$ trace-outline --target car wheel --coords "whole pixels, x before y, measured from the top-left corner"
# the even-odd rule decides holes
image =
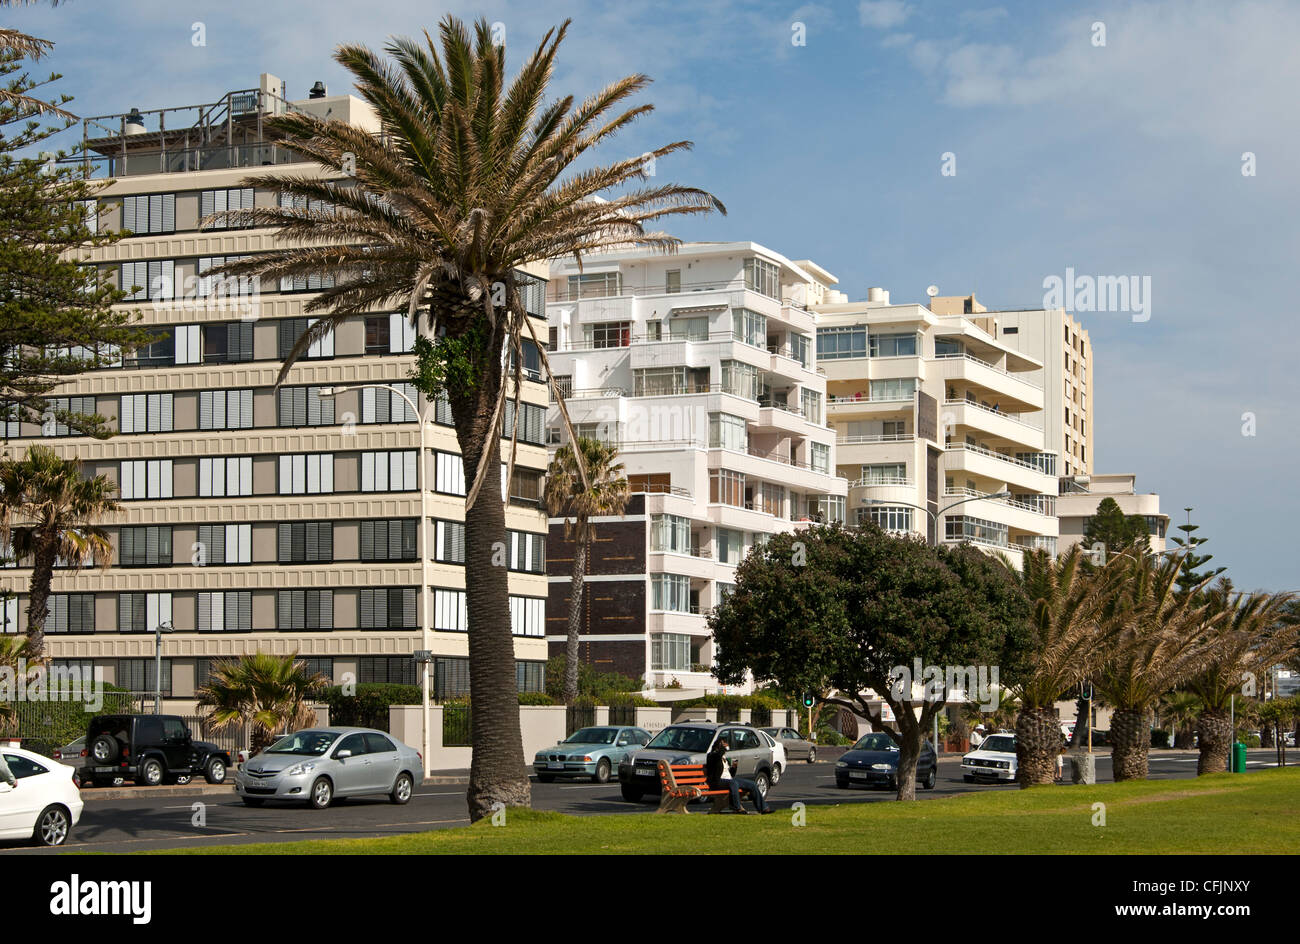
[[[261,807],[265,802],[263,798],[257,797],[252,797],[245,796],[242,799],[244,805],[250,807]]]
[[[393,789],[389,795],[390,801],[395,804],[402,805],[408,803],[411,798],[413,790],[413,781],[410,775],[404,772],[399,774],[394,785]]]
[[[807,757],[807,763],[812,764],[816,763],[816,748],[810,748]]]
[[[630,802],[640,802],[644,794],[642,790],[626,785],[622,785],[621,789],[621,793],[624,800]]]
[[[60,846],[65,842],[70,832],[71,824],[69,813],[64,807],[57,805],[52,805],[45,808],[37,819],[33,834],[33,841],[37,844],[43,846]]]
[[[975,777],[971,775],[963,775],[963,781],[966,783],[975,783]]]
[[[90,749],[90,756],[96,764],[105,765],[117,759],[120,748],[117,740],[110,735],[105,734],[97,737],[92,743]]]
[[[771,784],[774,785],[780,782],[782,774],[781,768],[779,764],[775,764],[772,769],[771,778]]]
[[[545,774],[539,773],[537,776],[540,783],[551,783],[555,781],[555,776],[550,774]]]
[[[227,768],[225,762],[219,758],[211,758],[206,766],[204,770],[204,777],[209,784],[221,784],[225,782],[227,774]]]
[[[923,783],[924,789],[931,790],[935,788],[937,779],[937,765],[933,765]]]
[[[333,791],[332,782],[326,777],[319,777],[312,785],[309,802],[312,807],[318,810],[322,810],[328,808],[333,800]]]
[[[758,791],[762,796],[766,797],[771,783],[770,776],[768,771],[757,771],[754,777],[754,782]]]
[[[144,761],[140,767],[137,782],[142,785],[155,786],[163,782],[164,774],[164,768],[159,760],[151,758]]]
[[[606,757],[598,761],[596,771],[593,777],[593,783],[603,784],[609,781],[611,773],[611,766],[610,762]]]

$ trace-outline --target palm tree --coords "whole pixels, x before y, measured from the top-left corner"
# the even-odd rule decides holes
[[[237,725],[251,725],[251,748],[255,754],[268,746],[276,733],[286,728],[308,725],[314,722],[315,714],[309,703],[329,684],[323,675],[309,673],[304,662],[297,660],[297,654],[283,657],[258,651],[234,661],[217,662],[209,682],[197,689],[198,703],[203,719],[219,730]]]
[[[6,677],[16,684],[20,676],[24,676],[27,681],[33,680],[44,660],[32,653],[29,639],[12,636],[0,636],[0,668]],[[17,718],[16,703],[0,699],[0,728],[7,728]]]
[[[1103,615],[1114,640],[1095,677],[1096,689],[1114,708],[1111,726],[1113,773],[1115,781],[1147,778],[1152,710],[1162,696],[1185,684],[1208,667],[1211,650],[1207,638],[1216,618],[1199,594],[1209,577],[1187,594],[1181,594],[1177,583],[1182,563],[1180,554],[1159,562],[1154,555],[1124,555],[1113,558],[1125,581]]]
[[[1196,720],[1202,710],[1202,700],[1192,691],[1184,689],[1168,693],[1159,700],[1159,714],[1174,726],[1174,734],[1173,747],[1179,749],[1189,749],[1193,747],[1193,738],[1195,731]]]
[[[75,572],[90,562],[106,569],[111,563],[113,547],[107,532],[93,522],[122,510],[113,495],[117,487],[105,477],[83,478],[79,461],[62,459],[48,446],[30,446],[23,460],[7,459],[0,461],[0,543],[9,543],[15,559],[33,558],[27,633],[31,653],[40,658],[44,652],[44,630],[54,566],[61,561]]]
[[[595,529],[591,522],[592,517],[620,515],[623,511],[629,498],[629,484],[623,473],[623,464],[614,462],[618,455],[617,447],[581,436],[576,441],[577,448],[567,444],[558,449],[548,468],[544,502],[551,518],[565,515],[565,538],[573,543],[574,552],[566,647],[564,694],[565,704],[572,704],[578,695],[579,634],[588,558]]]
[[[358,94],[374,108],[381,134],[299,112],[269,120],[287,147],[324,167],[329,174],[267,175],[246,179],[243,185],[282,191],[304,202],[303,208],[266,208],[234,214],[244,221],[272,227],[301,244],[223,267],[222,275],[313,276],[334,280],[307,307],[323,315],[297,340],[283,371],[317,339],[359,314],[401,306],[418,327],[416,385],[427,396],[446,395],[465,469],[472,474],[465,510],[468,621],[473,754],[467,800],[472,821],[489,814],[495,805],[528,805],[531,790],[523,768],[506,568],[493,566],[494,545],[505,539],[504,502],[497,488],[481,488],[501,463],[505,398],[522,387],[522,344],[525,331],[539,350],[542,369],[550,375],[545,349],[523,305],[520,269],[528,263],[626,245],[674,250],[680,241],[645,224],[669,216],[725,209],[705,191],[669,184],[643,185],[650,161],[690,147],[684,140],[604,166],[586,166],[591,151],[653,108],[647,104],[613,112],[650,82],[643,74],[620,79],[576,106],[572,96],[546,101],[554,61],[568,24],[547,32],[510,84],[505,83],[505,54],[486,20],[477,21],[472,39],[464,23],[448,15],[440,24],[440,39],[394,39],[385,47],[391,62],[362,46],[342,45],[334,58],[354,75]],[[572,427],[552,376],[556,404],[572,441]],[[514,430],[506,479],[513,475]],[[514,370],[507,370],[506,352],[514,353]]]
[[[1233,738],[1231,714],[1234,695],[1242,705],[1243,682],[1253,678],[1262,678],[1267,671],[1294,650],[1300,637],[1300,626],[1281,620],[1291,597],[1286,594],[1252,594],[1244,596],[1233,593],[1231,581],[1221,580],[1206,596],[1211,613],[1218,617],[1208,629],[1207,643],[1210,652],[1204,669],[1190,680],[1186,687],[1200,699],[1202,706],[1197,722],[1199,737],[1198,774],[1225,771]]]
[[[1107,565],[1089,573],[1084,567],[1085,555],[1077,545],[1058,558],[1041,549],[1026,554],[1018,579],[1033,607],[1030,623],[1035,637],[1029,673],[1014,690],[1021,704],[1016,721],[1017,779],[1024,786],[1053,782],[1062,736],[1055,704],[1062,696],[1092,676],[1119,627],[1101,619],[1123,575],[1117,558],[1108,558]]]

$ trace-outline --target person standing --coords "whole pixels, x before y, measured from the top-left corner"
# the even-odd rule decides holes
[[[972,750],[978,749],[985,739],[983,724],[978,724],[972,731],[970,737],[970,746]]]

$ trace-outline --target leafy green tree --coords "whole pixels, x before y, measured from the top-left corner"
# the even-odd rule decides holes
[[[1207,572],[1201,569],[1213,559],[1213,555],[1197,553],[1197,549],[1207,543],[1208,539],[1200,537],[1194,533],[1201,527],[1190,522],[1191,508],[1184,508],[1190,518],[1186,524],[1178,525],[1177,529],[1184,532],[1184,537],[1171,536],[1170,540],[1184,551],[1179,557],[1181,562],[1177,584],[1180,595],[1187,595],[1198,587],[1203,587],[1211,580],[1225,571],[1226,567],[1219,567]]]
[[[218,662],[209,681],[197,690],[199,708],[203,719],[218,729],[239,725],[251,725],[251,748],[255,754],[270,745],[275,734],[286,729],[311,724],[316,718],[309,702],[323,695],[328,682],[324,676],[309,672],[297,655],[277,656],[260,651],[234,660]]]
[[[890,536],[872,524],[853,530],[824,525],[773,537],[764,547],[754,549],[737,569],[736,589],[716,608],[709,622],[718,647],[715,674],[724,683],[741,683],[749,671],[757,683],[775,682],[787,691],[834,690],[826,703],[856,711],[880,730],[887,730],[899,745],[898,800],[914,799],[916,762],[936,714],[943,710],[951,694],[947,666],[998,667],[1000,684],[1014,684],[1023,668],[1028,632],[1029,604],[1002,563],[970,547],[930,548],[919,540]],[[918,659],[923,673],[911,686],[901,669],[913,674]],[[884,724],[882,702],[893,711],[895,729]],[[924,674],[936,667],[942,677],[936,681]]]
[[[701,190],[665,183],[645,184],[648,163],[691,146],[683,140],[603,166],[592,162],[594,150],[653,108],[648,103],[618,111],[650,82],[644,75],[629,75],[576,104],[572,97],[548,98],[548,87],[567,24],[547,33],[510,83],[505,80],[505,53],[486,19],[476,22],[473,37],[461,21],[448,15],[440,24],[440,40],[394,39],[385,47],[391,61],[359,45],[342,45],[334,58],[354,75],[358,94],[373,107],[383,133],[376,136],[344,123],[296,112],[269,119],[284,145],[325,168],[326,173],[254,176],[243,185],[283,191],[305,202],[306,208],[264,208],[235,215],[299,242],[220,269],[221,275],[324,275],[335,282],[307,305],[322,316],[302,335],[286,360],[284,371],[323,334],[366,312],[403,307],[417,326],[415,385],[427,396],[446,395],[469,484],[465,505],[468,634],[474,746],[467,797],[471,820],[488,815],[496,805],[527,805],[531,799],[520,733],[506,568],[492,565],[496,545],[506,540],[504,498],[495,484],[502,459],[502,435],[512,440],[506,478],[513,476],[514,430],[504,431],[505,399],[523,384],[522,340],[529,335],[549,376],[546,352],[524,307],[522,267],[535,262],[628,245],[673,250],[681,241],[646,225],[670,216],[723,210],[721,203]],[[562,398],[550,377],[563,423],[573,438]]]
[[[112,540],[97,522],[122,510],[113,496],[117,486],[103,476],[83,478],[78,460],[63,460],[50,447],[33,445],[22,460],[0,459],[0,542],[10,544],[17,561],[32,560],[27,635],[30,651],[38,657],[44,654],[44,630],[54,566],[61,558],[71,570],[79,570],[89,562],[106,569],[112,562]]]
[[[1115,499],[1108,497],[1101,501],[1095,514],[1087,520],[1083,542],[1085,549],[1090,550],[1101,543],[1109,555],[1132,549],[1145,554],[1149,549],[1149,533],[1144,516],[1138,515],[1125,515]]]
[[[549,516],[564,517],[564,537],[573,543],[573,559],[566,645],[566,669],[564,677],[563,697],[566,704],[572,704],[578,693],[579,642],[588,559],[595,533],[592,517],[621,515],[629,499],[629,484],[617,459],[617,448],[586,437],[576,439],[577,449],[570,445],[561,446],[552,458],[548,469],[544,500]]]

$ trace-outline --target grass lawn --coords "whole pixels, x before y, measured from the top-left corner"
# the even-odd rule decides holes
[[[768,854],[885,853],[1116,853],[1291,854],[1300,846],[1300,767],[1240,774],[1220,774],[1184,780],[1166,780],[1090,786],[1048,786],[1025,791],[965,794],[947,799],[807,807],[805,826],[794,828],[791,810],[778,803],[778,811],[767,817],[694,814],[681,816],[639,815],[576,816],[527,810],[507,811],[506,825],[496,828],[486,820],[472,826],[388,838],[291,842],[166,851],[154,854],[355,854],[764,853]],[[1105,803],[1105,826],[1094,825],[1093,803]]]

